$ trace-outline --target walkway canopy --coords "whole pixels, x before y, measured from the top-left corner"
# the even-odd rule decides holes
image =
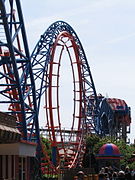
[[[122,156],[119,149],[116,145],[111,143],[106,143],[108,144],[104,144],[101,148],[100,147],[99,154],[98,153],[96,159],[121,159]]]

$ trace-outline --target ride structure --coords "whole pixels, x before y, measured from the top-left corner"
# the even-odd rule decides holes
[[[108,130],[104,125],[104,118],[107,122],[111,119],[108,118],[110,113],[115,114],[114,110],[110,105],[109,99],[106,99],[97,95],[94,83],[88,62],[82,45],[76,33],[70,25],[62,21],[57,21],[50,26],[41,37],[30,56],[27,40],[20,1],[18,0],[0,0],[0,97],[1,111],[11,114],[17,118],[17,126],[22,135],[22,139],[28,141],[33,141],[37,143],[37,155],[40,162],[43,173],[46,173],[50,168],[54,173],[58,173],[61,168],[72,168],[77,166],[82,160],[85,149],[85,138],[87,134],[109,135],[109,134],[117,136],[117,127],[115,132],[110,131],[111,126],[107,125]],[[59,95],[60,95],[60,90],[61,64],[66,53],[71,65],[70,68],[72,73],[73,89],[73,114],[69,137],[65,141],[63,135],[63,128],[61,124],[61,115]],[[49,134],[49,138],[52,149],[52,157],[50,158],[45,149],[44,145],[41,144],[39,122],[40,124],[39,114],[41,103],[41,98],[45,95],[45,111],[47,127]],[[128,108],[125,108],[121,118],[130,117],[130,112]],[[107,111],[104,107],[106,106],[113,111]],[[44,155],[41,159],[41,151],[42,151]],[[113,122],[116,122],[116,118],[113,118]],[[130,124],[129,120],[125,127]],[[120,127],[123,123],[119,123]],[[121,133],[127,133],[125,129],[125,131]],[[127,107],[126,102],[125,105]]]
[[[13,115],[17,117],[17,122],[19,130],[22,134],[22,138],[25,140],[31,141],[31,140],[35,134],[38,142],[39,140],[39,130],[38,117],[36,97],[36,93],[34,80],[32,70],[28,45],[26,35],[20,3],[20,1],[6,1],[0,0],[0,31],[1,29],[0,38],[1,38],[0,43],[0,67],[1,65],[0,78],[1,81],[0,86],[0,103],[3,107],[5,112]],[[2,111],[2,106],[1,109]]]
[[[95,121],[98,116],[98,101],[96,92],[94,84],[88,63],[82,46],[80,41],[72,27],[66,23],[61,21],[58,21],[51,25],[45,32],[41,37],[32,54],[32,67],[36,86],[37,85],[36,89],[38,90],[37,96],[38,102],[38,109],[39,111],[41,95],[45,92],[46,100],[45,105],[47,121],[47,126],[50,130],[51,133],[49,134],[52,145],[54,148],[59,147],[57,150],[58,161],[60,161],[61,157],[64,156],[64,160],[69,168],[74,167],[82,157],[80,152],[84,152],[84,137],[88,133],[98,133],[99,131],[98,123]],[[71,133],[69,138],[65,145],[62,135],[62,130],[61,123],[59,97],[60,75],[60,66],[64,50],[66,50],[71,64],[72,77],[73,81],[73,97],[74,101],[73,110],[73,118],[71,128]],[[76,130],[76,139],[73,132],[75,128]],[[59,140],[55,137],[59,132]],[[55,91],[56,97],[53,96]],[[56,59],[55,53],[58,55]],[[71,139],[73,135],[74,140]],[[76,123],[76,129],[75,127]]]
[[[100,107],[100,116],[101,124],[102,128],[100,128],[105,130],[102,132],[103,136],[108,135],[109,135],[117,140],[123,139],[126,143],[127,141],[127,134],[130,133],[131,114],[130,109],[124,100],[115,98],[103,98],[99,105]]]

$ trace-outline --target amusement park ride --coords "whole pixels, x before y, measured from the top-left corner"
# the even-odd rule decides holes
[[[94,83],[88,62],[82,45],[76,33],[70,25],[62,21],[57,21],[50,26],[41,37],[32,53],[30,55],[26,34],[20,2],[19,0],[0,0],[0,107],[2,111],[16,117],[17,121],[17,126],[22,135],[22,139],[28,141],[37,142],[37,156],[44,174],[48,166],[57,173],[59,170],[62,157],[65,161],[64,168],[72,168],[77,166],[81,162],[85,149],[85,138],[87,134],[96,134],[100,136],[110,135],[118,139],[123,138],[126,142],[128,129],[130,125],[130,109],[124,100],[112,98],[106,98],[101,95],[97,95]],[[65,50],[71,65],[73,84],[73,118],[68,139],[65,140],[63,136],[63,128],[61,125],[61,117],[59,96],[59,92],[61,69],[61,62]],[[52,148],[52,157],[50,158],[41,142],[40,135],[39,118],[39,114],[42,95],[45,95],[45,111],[48,135]],[[58,134],[60,138],[56,138]]]

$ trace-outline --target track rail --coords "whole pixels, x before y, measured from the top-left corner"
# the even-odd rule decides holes
[[[64,156],[64,161],[66,161],[66,167],[71,168],[77,165],[78,162],[82,156],[84,149],[84,135],[91,133],[99,133],[99,127],[97,122],[98,112],[98,101],[96,92],[90,69],[81,43],[77,35],[73,29],[70,25],[62,21],[58,21],[51,25],[45,32],[41,37],[34,50],[31,56],[33,73],[34,78],[36,86],[36,96],[38,108],[38,112],[40,109],[40,105],[42,94],[46,93],[45,104],[46,113],[47,121],[47,126],[49,129],[50,139],[52,146],[57,148],[57,161],[60,161],[61,157]],[[60,73],[60,66],[62,59],[64,48],[67,52],[67,55],[70,61],[71,65],[72,74],[73,84],[73,91],[74,103],[73,116],[71,130],[71,135],[69,139],[69,143],[65,145],[62,135],[61,130],[61,116],[59,100]],[[74,141],[72,141],[72,130],[74,130],[75,120],[77,123],[77,130],[78,132]],[[54,87],[56,90],[56,99],[53,98],[53,91]],[[56,134],[59,131],[60,140],[57,141]],[[58,48],[59,50],[59,55],[55,59],[55,55]],[[68,150],[72,150],[72,155],[68,153]],[[57,111],[57,114],[55,118],[54,111]],[[63,151],[63,153],[59,152]],[[64,76],[64,74],[61,75]]]
[[[61,158],[64,154],[65,167],[70,168],[77,166],[78,162],[82,157],[84,150],[84,136],[88,133],[99,133],[100,129],[98,118],[98,100],[92,76],[84,50],[78,36],[70,25],[62,21],[57,21],[50,26],[41,37],[32,54],[30,56],[27,40],[21,7],[20,0],[0,0],[0,100],[1,110],[16,117],[17,121],[17,126],[22,134],[22,139],[29,141],[35,141],[39,144],[37,151],[40,155],[41,146],[40,145],[39,116],[42,94],[46,96],[45,102],[47,123],[50,134],[50,139],[53,151],[53,161],[50,161],[47,154],[45,153],[49,165],[51,163],[50,167],[56,166],[56,172],[60,167]],[[59,77],[60,71],[60,66],[64,48],[67,52],[67,55],[70,61],[71,65],[73,84],[73,94],[74,100],[73,116],[71,128],[71,134],[69,140],[70,143],[65,142],[62,136],[61,128],[61,118],[59,98],[59,89],[60,81]],[[57,95],[56,106],[54,105],[53,94],[53,89],[56,88]],[[59,47],[61,48],[57,63],[54,58],[55,53]],[[75,139],[73,141],[73,133],[75,125],[77,121],[77,131]],[[55,126],[54,109],[57,111],[57,124]],[[60,140],[56,139],[56,126],[60,135]],[[54,73],[54,64],[57,64],[57,74]],[[56,76],[56,81],[55,88],[52,82],[54,82],[54,76]],[[63,149],[63,155],[59,152]],[[68,150],[72,151],[72,155]]]

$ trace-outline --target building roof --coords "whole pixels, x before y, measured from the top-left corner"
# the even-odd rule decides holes
[[[0,125],[0,143],[12,143],[20,141],[21,135],[21,134],[17,128],[15,128],[3,125]]]
[[[108,102],[112,109],[112,110],[119,111],[127,111],[127,105],[125,101],[120,99],[114,98],[107,98],[107,102]]]
[[[3,112],[0,112],[0,143],[12,143],[19,142],[21,137],[21,133],[19,131],[16,127],[16,117],[13,116]]]

